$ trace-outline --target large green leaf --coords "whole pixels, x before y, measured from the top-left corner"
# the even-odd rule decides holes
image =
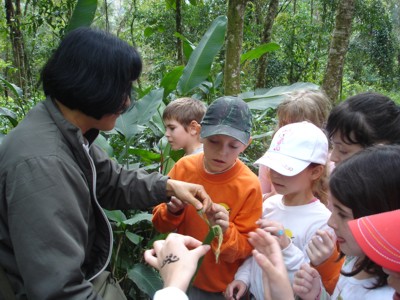
[[[227,21],[226,16],[218,16],[213,22],[210,27],[202,38],[198,45],[191,55],[189,60],[184,70],[183,74],[178,83],[178,92],[183,95],[187,94],[206,80],[210,72],[212,63],[215,57],[220,50],[224,43]]]
[[[112,147],[108,142],[106,138],[101,134],[100,133],[94,142],[94,143],[104,150],[110,157],[112,157],[114,156],[114,152]]]
[[[79,27],[85,26],[87,27],[91,25],[94,19],[97,7],[97,0],[78,0],[76,6],[74,10],[68,26],[66,30],[66,32],[68,32]]]
[[[258,90],[254,92],[246,92],[238,95],[248,103],[250,109],[259,110],[265,110],[269,108],[275,108],[286,98],[286,94],[297,90],[308,89],[314,90],[319,89],[318,85],[311,83],[295,83],[289,86],[284,86],[276,87],[269,89],[264,89]]]
[[[146,128],[144,125],[147,124],[157,110],[158,107],[162,101],[163,97],[163,88],[159,89],[153,90],[136,103],[134,107],[126,113],[122,115],[117,119],[115,129],[121,134],[128,140],[140,133]]]
[[[241,63],[242,63],[247,60],[257,59],[261,57],[264,53],[275,51],[281,48],[280,47],[278,44],[274,43],[267,43],[261,45],[256,48],[249,51],[241,55]]]
[[[164,98],[166,98],[170,93],[176,89],[177,85],[178,82],[183,73],[184,67],[185,66],[178,66],[174,68],[164,76],[162,80],[160,85],[164,88]]]
[[[152,217],[153,215],[149,213],[145,212],[141,212],[143,213],[138,213],[136,214],[131,218],[124,221],[123,222],[124,224],[131,225],[135,224],[142,221],[149,221],[151,224]]]
[[[184,36],[181,34],[177,32],[175,32],[174,35],[175,36],[182,40],[183,44],[183,49],[184,55],[187,60],[189,59],[194,49],[196,48],[194,44]]]
[[[18,124],[18,122],[16,114],[10,110],[4,107],[0,107],[0,117],[2,116],[7,118],[9,120],[13,127],[16,127]]]
[[[148,295],[153,299],[155,292],[163,287],[163,283],[159,275],[152,267],[140,263],[134,265],[132,269],[128,270],[128,278],[134,282],[138,287],[142,291]]]
[[[23,94],[23,92],[21,88],[10,82],[6,80],[1,76],[0,77],[0,82],[3,84],[0,84],[0,88],[3,85],[11,91],[18,99],[22,98]]]
[[[118,223],[123,223],[126,219],[126,217],[124,213],[120,210],[111,210],[103,209],[108,219]]]
[[[152,152],[154,151],[138,148],[131,148],[133,149],[129,149],[129,154],[139,156],[141,159],[142,160],[150,162],[155,162],[153,161],[159,162],[160,160],[160,154],[158,153]]]
[[[133,244],[138,245],[142,242],[144,238],[143,237],[138,235],[138,234],[132,232],[126,231],[125,234],[126,236]]]

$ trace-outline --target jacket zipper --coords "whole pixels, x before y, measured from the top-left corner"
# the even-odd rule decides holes
[[[91,281],[104,271],[108,265],[111,259],[112,252],[113,234],[112,229],[107,217],[104,212],[102,208],[98,202],[96,195],[96,189],[97,173],[95,168],[94,163],[89,153],[89,146],[85,144],[82,144],[85,151],[87,157],[90,163],[91,168],[93,176],[93,180],[92,184],[93,188],[93,195],[95,202],[101,213],[106,222],[107,226],[110,236],[110,241],[108,255],[106,262],[100,271],[89,279],[88,281]]]

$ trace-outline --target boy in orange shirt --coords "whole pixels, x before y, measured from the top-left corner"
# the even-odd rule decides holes
[[[202,299],[225,299],[223,293],[228,283],[232,281],[235,273],[241,264],[251,253],[252,248],[248,241],[248,233],[256,229],[256,221],[261,217],[262,207],[262,197],[261,188],[256,175],[237,157],[244,151],[251,141],[250,135],[252,123],[250,108],[241,98],[225,96],[214,101],[209,107],[201,123],[201,136],[204,147],[204,153],[187,156],[180,159],[173,167],[168,175],[173,179],[182,179],[189,182],[202,184],[213,201],[213,207],[207,214],[211,222],[221,225],[223,233],[223,241],[220,250],[219,260],[217,264],[213,250],[206,254],[188,295],[191,300]],[[178,199],[174,198],[167,204],[159,205],[153,209],[153,223],[156,229],[161,232],[168,232],[175,231],[181,234],[188,235],[202,241],[207,235],[209,228],[196,211],[194,207],[183,204]],[[214,240],[211,246],[214,251],[218,242]]]

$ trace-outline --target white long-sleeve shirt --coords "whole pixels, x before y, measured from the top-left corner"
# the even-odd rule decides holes
[[[347,277],[343,275],[340,275],[338,282],[334,291],[333,295],[329,298],[329,294],[324,296],[328,296],[324,299],[360,299],[366,300],[383,299],[392,299],[394,294],[395,290],[387,285],[385,286],[373,289],[367,289],[376,283],[376,278],[358,279],[354,277]],[[342,270],[347,273],[351,272],[357,259],[354,257],[348,257],[343,265]]]
[[[188,300],[187,294],[178,288],[174,287],[167,287],[157,291],[154,296],[153,300],[168,300],[172,299],[177,300]]]
[[[295,206],[287,206],[283,204],[282,195],[275,195],[265,200],[263,206],[263,218],[278,222],[284,226],[286,235],[291,238],[291,242],[289,246],[282,250],[285,263],[288,271],[289,277],[292,283],[294,274],[300,267],[304,263],[309,263],[309,259],[306,252],[307,245],[318,229],[333,231],[328,227],[327,222],[331,214],[327,207],[318,200],[305,205]],[[235,276],[235,280],[241,280],[250,288],[250,292],[254,295],[256,299],[263,299],[264,296],[262,278],[262,271],[253,257],[249,257],[238,270]]]

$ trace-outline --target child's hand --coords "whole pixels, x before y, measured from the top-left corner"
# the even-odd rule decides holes
[[[176,215],[181,213],[187,204],[183,202],[177,198],[173,196],[171,197],[171,201],[167,203],[167,207],[168,211],[169,212]]]
[[[233,300],[240,299],[245,293],[247,289],[247,286],[243,281],[239,280],[233,280],[227,287],[225,293],[225,298],[229,300]]]
[[[303,264],[300,269],[296,272],[294,276],[293,291],[303,300],[315,300],[321,292],[321,280],[318,271],[311,267],[307,264]]]
[[[262,229],[267,232],[271,233],[271,235],[275,236],[282,250],[289,246],[290,242],[290,240],[288,236],[286,236],[285,231],[283,225],[278,222],[269,220],[265,218],[261,219],[260,219],[255,223]]]
[[[265,299],[284,300],[289,300],[294,299],[292,290],[285,264],[283,258],[281,249],[276,239],[270,234],[261,229],[256,229],[256,232],[249,232],[249,241],[255,248],[252,253],[254,258],[263,271],[263,282]]]
[[[326,260],[331,256],[334,250],[335,244],[335,240],[333,236],[327,231],[323,230],[318,230],[310,241],[306,250],[308,256],[311,262],[314,266],[318,266]]]
[[[211,225],[220,225],[223,233],[225,233],[229,226],[229,212],[222,205],[215,203],[213,203],[206,212],[207,217]]]

